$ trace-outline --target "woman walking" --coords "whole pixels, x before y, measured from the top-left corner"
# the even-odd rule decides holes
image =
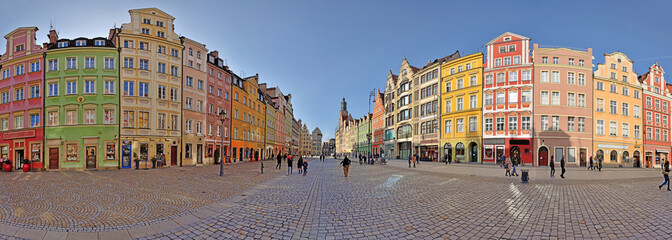
[[[299,175],[300,174],[302,173],[303,161],[303,160],[302,156],[300,156],[297,162],[297,167]]]
[[[291,155],[289,156],[287,156],[288,170],[288,175],[293,174],[292,169],[293,162],[292,159]]]
[[[669,167],[669,163],[666,159],[662,172],[662,173],[664,177],[664,182],[660,185],[659,186],[659,190],[661,189],[663,185],[667,184],[667,190],[670,191],[671,191],[670,188],[669,171],[670,173]]]
[[[506,171],[505,176],[512,176],[510,170],[511,172],[511,162],[510,157],[507,157],[504,162],[504,167]]]
[[[549,163],[550,169],[551,167],[550,177],[552,178],[554,177],[555,169],[554,160],[554,156],[551,156],[551,158]]]

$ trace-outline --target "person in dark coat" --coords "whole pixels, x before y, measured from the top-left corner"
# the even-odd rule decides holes
[[[344,177],[348,177],[349,167],[349,166],[351,162],[346,155],[342,161],[340,163],[343,167],[344,173]]]
[[[589,159],[589,165],[588,169],[592,171],[593,169],[594,171],[593,166],[594,166],[593,163],[593,157],[592,155]]]
[[[555,156],[551,156],[551,158],[549,163],[550,169],[551,167],[550,177],[554,177],[555,170],[554,157]]]
[[[297,167],[299,175],[300,174],[302,173],[303,164],[303,160],[302,156],[300,156],[297,162]]]
[[[291,156],[289,156],[287,157],[288,171],[288,175],[293,174],[292,169],[293,162]]]
[[[565,160],[564,156],[563,156],[560,161],[561,169],[561,178],[565,178],[564,175],[565,171],[566,173],[565,166]]]
[[[666,160],[662,169],[662,173],[664,177],[664,181],[660,186],[659,184],[659,189],[661,189],[666,183],[667,185],[667,190],[670,191],[671,191],[670,187],[669,172],[670,172],[669,165],[670,165],[668,161]]]
[[[277,161],[276,169],[281,169],[282,157],[279,153],[276,157]]]

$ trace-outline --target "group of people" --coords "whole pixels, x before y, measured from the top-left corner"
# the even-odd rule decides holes
[[[589,160],[589,165],[588,169],[592,170],[593,171],[597,170],[601,172],[602,166],[602,158],[598,156],[598,159],[594,159],[592,155]]]
[[[288,154],[282,155],[278,154],[276,158],[277,162],[276,169],[281,169],[281,165],[283,160],[287,161],[288,169],[288,173],[287,175],[293,174],[293,160],[295,157],[295,155],[286,155]],[[299,174],[303,173],[303,176],[306,176],[308,167],[308,162],[303,160],[303,156],[299,156],[298,160],[297,161],[297,169]]]
[[[512,161],[510,156],[508,156],[500,155],[502,164],[501,166],[506,170],[505,176],[518,176],[517,170],[516,167],[518,163],[514,161]]]

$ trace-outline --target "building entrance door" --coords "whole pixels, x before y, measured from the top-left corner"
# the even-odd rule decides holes
[[[539,166],[548,166],[548,148],[545,147],[541,147],[539,150],[538,162]]]
[[[177,154],[178,156],[177,150],[177,146],[171,146],[171,166],[177,166]]]
[[[580,167],[586,167],[586,163],[587,159],[586,160],[587,154],[587,153],[586,149],[580,149],[579,158],[580,156]]]
[[[203,162],[203,155],[202,153],[203,149],[203,145],[201,144],[197,144],[197,162],[198,164],[202,164]]]
[[[49,169],[59,169],[59,148],[49,148]]]
[[[25,157],[25,154],[23,149],[18,149],[20,150],[15,150],[15,162],[14,160],[15,165],[15,169],[22,169],[22,163]]]
[[[86,168],[89,169],[96,169],[97,165],[97,157],[96,159],[97,150],[95,146],[87,146],[86,149]]]

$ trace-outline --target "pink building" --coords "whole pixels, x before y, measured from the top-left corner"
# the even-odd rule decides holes
[[[487,50],[487,56],[484,68],[484,77],[483,92],[484,96],[483,117],[484,126],[483,139],[484,143],[483,162],[498,163],[502,156],[511,157],[512,161],[527,164],[533,164],[532,123],[532,72],[533,66],[530,57],[530,38],[513,33],[507,32],[495,38],[486,44]]]
[[[665,72],[661,66],[656,63],[650,67],[648,72],[638,77],[639,82],[642,84],[643,90],[642,104],[644,112],[643,126],[644,134],[643,146],[644,152],[644,161],[642,165],[637,158],[633,160],[633,167],[652,167],[655,165],[659,165],[668,159],[670,148],[670,104],[672,100],[672,94],[668,89],[664,75]]]
[[[15,169],[22,169],[22,159],[30,159],[32,168],[43,169],[42,157],[43,153],[43,113],[43,65],[43,53],[46,49],[36,43],[36,37],[37,27],[22,27],[15,30],[6,35],[6,51],[0,58],[0,71],[2,75],[0,82],[0,133],[1,137],[0,144],[0,158],[11,160]],[[60,67],[56,65],[51,67]]]
[[[211,158],[220,157],[213,162],[218,163],[223,155],[225,160],[231,158],[230,145],[230,134],[229,129],[231,122],[230,116],[231,108],[230,96],[231,90],[231,74],[227,66],[224,65],[224,61],[218,56],[218,51],[213,51],[208,54],[207,63],[208,63],[207,92],[207,106],[206,123],[207,127],[206,148],[206,159]],[[223,124],[219,115],[220,111],[224,111],[225,119]]]
[[[592,154],[593,104],[592,49],[577,49],[544,47],[534,44],[533,54],[534,64],[533,80],[534,84],[534,144],[535,166],[548,166],[551,155],[556,162],[565,157],[565,164],[584,167],[589,159],[588,155]]]

